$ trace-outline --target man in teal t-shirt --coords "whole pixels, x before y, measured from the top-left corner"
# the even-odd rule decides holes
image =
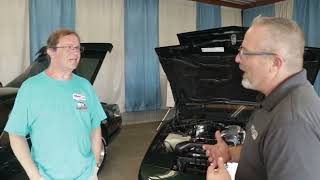
[[[101,135],[100,122],[106,118],[106,116],[92,86],[87,80],[72,73],[79,63],[81,50],[80,43],[80,38],[76,32],[66,29],[59,29],[51,34],[47,42],[47,53],[51,60],[48,68],[41,73],[25,81],[19,90],[13,109],[5,129],[9,134],[11,146],[15,155],[25,170],[31,180],[80,180],[97,179],[96,173],[99,162],[99,156],[101,148]],[[29,133],[32,142],[31,153],[28,146],[26,137]]]

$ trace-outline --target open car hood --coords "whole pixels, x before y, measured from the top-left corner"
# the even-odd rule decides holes
[[[81,58],[78,67],[74,71],[74,73],[87,79],[93,84],[103,62],[107,52],[111,52],[112,48],[113,48],[112,44],[108,43],[80,43],[85,49],[83,53],[81,53]],[[47,68],[49,64],[49,61],[46,55],[46,45],[40,49],[38,53],[38,57],[34,61],[23,73],[13,80],[4,87],[14,87],[19,88],[23,82],[28,78],[33,76],[41,72]]]
[[[258,92],[243,88],[241,84],[242,76],[243,72],[239,69],[239,65],[235,62],[235,58],[238,52],[238,49],[242,42],[245,32],[247,28],[231,26],[231,27],[220,28],[177,34],[181,45],[156,48],[156,52],[159,56],[159,60],[165,72],[170,83],[176,107],[183,106],[195,103],[199,104],[222,103],[236,103],[253,104],[255,103]],[[304,66],[307,70],[307,77],[310,82],[314,83],[316,77],[319,69],[320,55],[320,48],[305,47]]]
[[[229,26],[230,27],[226,27],[210,29],[205,30],[197,31],[182,33],[177,34],[177,35],[180,45],[192,45],[192,47],[220,47],[218,46],[226,47],[224,46],[231,47],[239,47],[241,44],[244,37],[245,33],[248,28],[247,27]]]

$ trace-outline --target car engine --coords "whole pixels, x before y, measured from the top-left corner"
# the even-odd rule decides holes
[[[201,123],[197,122],[193,124],[191,120],[190,123],[182,123],[185,125],[174,125],[175,129],[172,133],[171,131],[164,140],[163,144],[167,152],[171,152],[176,154],[176,158],[173,163],[172,170],[188,173],[202,174],[206,172],[208,165],[208,159],[205,152],[202,148],[203,144],[215,144],[216,142],[214,134],[218,129],[221,133],[221,135],[225,142],[230,146],[235,146],[243,143],[246,135],[244,128],[239,125],[227,125],[223,123],[211,122],[205,122]]]

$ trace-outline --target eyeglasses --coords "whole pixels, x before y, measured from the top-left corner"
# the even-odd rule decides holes
[[[84,52],[84,47],[82,46],[75,46],[69,45],[66,45],[62,46],[54,46],[50,48],[64,48],[68,50],[68,51],[72,51],[75,50],[82,53]]]
[[[268,52],[256,52],[244,50],[244,49],[241,45],[239,49],[238,48],[239,54],[240,57],[247,56],[264,56],[277,55],[276,53]]]

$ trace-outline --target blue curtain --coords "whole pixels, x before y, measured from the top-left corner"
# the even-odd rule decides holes
[[[197,2],[197,13],[196,17],[197,23],[196,21],[197,29],[197,30],[201,30],[213,28],[221,27],[221,10],[220,6],[212,5],[204,3]]]
[[[159,109],[161,104],[160,89],[160,77],[158,56],[156,54],[154,48],[158,46],[158,6],[159,8],[158,0],[125,0],[125,44],[125,107],[126,111],[139,111]]]
[[[320,26],[320,19],[319,21],[320,13],[320,1],[318,0],[294,0],[293,18],[299,25],[303,30],[305,35],[306,44],[307,46],[316,47],[320,47],[320,36],[319,32]]]
[[[320,10],[320,1],[318,0],[295,0],[294,3],[293,14],[293,18],[300,26],[304,32],[306,44],[306,46],[315,47],[320,47],[320,36],[319,32],[320,26],[320,20],[319,22],[320,13],[319,8]],[[320,76],[318,72],[318,75],[314,85],[315,90],[317,91],[318,95],[320,95]]]
[[[64,27],[65,28],[74,29],[75,25],[75,0],[29,0],[29,12],[30,46],[30,63],[35,59],[37,51],[43,46],[46,45],[46,41],[50,33],[54,30],[58,28]]]
[[[243,26],[247,27],[251,25],[252,20],[257,16],[260,15],[265,16],[269,16],[271,17],[275,15],[275,9],[274,4],[269,5],[261,6],[260,6],[253,8],[243,10]]]

